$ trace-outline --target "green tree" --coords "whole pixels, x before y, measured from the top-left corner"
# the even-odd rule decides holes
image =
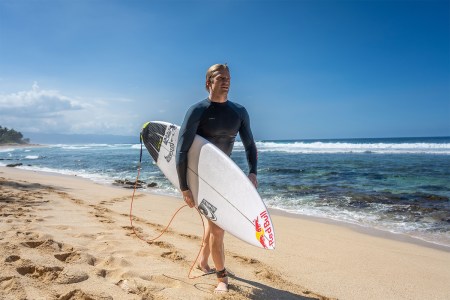
[[[17,131],[13,129],[9,129],[5,127],[0,126],[0,144],[12,143],[23,144],[27,144],[29,143],[29,139],[24,139],[22,133]]]

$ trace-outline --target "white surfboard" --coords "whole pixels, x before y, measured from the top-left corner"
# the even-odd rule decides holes
[[[194,197],[195,202],[201,213],[220,227],[236,237],[252,245],[267,249],[275,249],[275,235],[273,225],[267,208],[253,185],[241,169],[224,153],[210,142],[197,134],[188,153],[188,167],[187,180]],[[179,188],[179,182],[176,167],[176,150],[179,132],[179,126],[165,122],[157,121],[144,124],[141,135],[144,144],[159,168],[173,185]]]

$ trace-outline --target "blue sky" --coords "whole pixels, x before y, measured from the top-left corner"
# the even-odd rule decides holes
[[[286,1],[142,1],[86,0],[64,1],[0,0],[0,125],[26,132],[138,135],[142,123],[151,120],[163,120],[180,124],[188,107],[207,96],[204,86],[204,76],[207,68],[214,63],[229,63],[232,79],[229,99],[248,107],[255,139],[347,138],[359,137],[450,136],[450,1]]]

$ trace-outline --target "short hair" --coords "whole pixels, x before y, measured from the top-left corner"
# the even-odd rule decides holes
[[[206,73],[206,78],[205,87],[208,92],[209,92],[208,85],[207,87],[208,82],[211,82],[211,78],[216,71],[223,70],[227,70],[229,73],[229,68],[226,63],[224,64],[215,64],[209,67]]]

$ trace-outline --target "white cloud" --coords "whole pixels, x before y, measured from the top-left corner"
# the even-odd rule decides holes
[[[15,93],[4,95],[0,95],[0,116],[17,116],[30,117],[32,118],[56,115],[61,112],[66,111],[83,109],[82,105],[73,100],[69,97],[63,95],[59,92],[55,90],[41,90],[35,81],[30,91],[22,91]]]
[[[133,124],[138,117],[135,110],[133,110],[133,100],[124,98],[107,99],[103,98],[91,99],[68,96],[56,90],[49,90],[41,89],[36,81],[30,90],[13,93],[5,95],[0,94],[0,125],[6,127],[13,128],[22,132],[67,133],[94,134],[108,134],[125,135],[132,134],[135,130],[135,124]]]

